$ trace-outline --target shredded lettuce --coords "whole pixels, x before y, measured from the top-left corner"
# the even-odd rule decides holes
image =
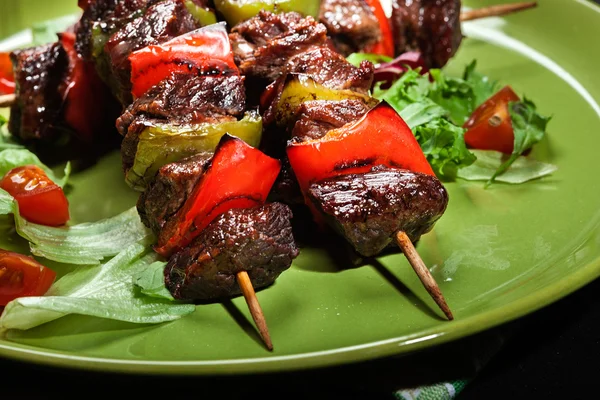
[[[30,242],[30,250],[35,255],[63,263],[83,265],[97,264],[105,258],[116,255],[123,247],[148,237],[152,237],[151,233],[142,223],[135,207],[113,217],[95,222],[63,227],[50,227],[29,222],[18,215],[18,208],[15,201],[14,210],[17,233]]]
[[[511,166],[503,174],[496,176],[495,180],[502,182],[514,184],[518,184],[543,177],[554,173],[558,168],[554,165],[534,160],[530,157],[518,156],[514,160]],[[470,166],[458,171],[458,178],[466,180],[474,180],[489,181],[497,174],[497,170],[511,157],[497,151],[481,150],[473,150],[477,160]]]
[[[41,297],[24,297],[13,300],[6,307],[0,318],[0,330],[13,329],[29,329],[69,314],[79,314],[138,323],[158,323],[175,320],[196,310],[194,305],[158,299],[143,295],[134,283],[134,277],[157,260],[157,255],[149,249],[151,241],[147,238],[137,243],[131,244],[112,259],[104,264],[79,268],[61,278],[51,287],[46,295]]]
[[[160,261],[156,261],[150,265],[134,277],[134,282],[140,289],[143,294],[153,297],[174,300],[171,294],[165,286],[164,273],[166,262]]]

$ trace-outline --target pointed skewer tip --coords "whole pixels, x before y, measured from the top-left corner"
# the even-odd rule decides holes
[[[418,253],[407,234],[401,230],[396,233],[396,241],[424,286],[430,295],[449,320],[455,319],[438,285]]]
[[[266,322],[262,309],[260,305],[248,274],[245,270],[237,273],[237,280],[245,299],[251,314],[261,337],[265,345],[269,351],[273,351],[273,347],[272,343]]]
[[[461,12],[460,17],[460,21],[467,21],[497,16],[501,16],[520,11],[523,11],[537,6],[537,1],[532,1],[530,2],[512,3],[489,6]]]

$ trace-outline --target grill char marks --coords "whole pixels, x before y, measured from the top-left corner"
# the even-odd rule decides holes
[[[316,182],[310,186],[308,195],[314,206],[318,209],[333,228],[348,240],[359,254],[368,257],[376,255],[393,243],[393,235],[400,230],[405,231],[413,242],[417,241],[421,235],[428,232],[442,215],[446,208],[448,200],[448,193],[436,177],[408,171],[376,167],[369,173],[344,175]]]
[[[366,95],[371,88],[373,80],[374,68],[373,64],[367,61],[361,62],[359,69],[347,62],[346,59],[336,52],[327,47],[316,47],[308,51],[299,54],[288,62],[285,69],[285,74],[295,73],[308,75],[316,82],[328,88],[340,90],[345,89],[349,89]]]
[[[233,27],[230,36],[236,61],[242,74],[254,79],[263,80],[268,83],[278,78],[289,59],[315,46],[324,46],[327,41],[327,30],[322,24],[318,24],[312,17],[303,18],[300,14],[294,12],[279,14],[261,11],[258,15]]]
[[[158,122],[164,122],[172,124],[181,125],[192,123],[209,122],[213,123],[239,119],[243,115],[245,103],[243,80],[240,76],[191,76],[183,74],[178,74],[164,80],[130,105],[117,122],[118,131],[125,136],[121,148],[124,169],[128,170],[133,164],[137,148],[139,136],[146,127]]]
[[[158,236],[165,225],[168,219],[175,215],[191,195],[195,186],[199,182],[205,167],[213,154],[198,154],[182,160],[178,162],[168,164],[160,168],[155,178],[151,184],[147,189],[140,197],[137,204],[137,208],[143,223],[147,226]]]
[[[328,33],[331,37],[336,49],[342,54],[346,56],[354,52],[364,51],[367,47],[376,43],[381,39],[381,31],[379,23],[372,10],[365,0],[322,0],[320,10],[319,21],[327,27]]]
[[[10,56],[12,61],[15,79],[17,86],[16,96],[17,100],[11,108],[9,130],[14,134],[18,134],[22,140],[40,139],[47,140],[55,139],[60,133],[61,127],[54,124],[60,124],[64,100],[67,89],[63,83],[67,78],[69,58],[59,42],[55,43],[12,52]]]
[[[460,20],[460,0],[392,0],[393,10],[391,19],[397,55],[407,51],[420,51],[424,57],[429,68],[442,68],[455,53],[459,46],[462,39]]]
[[[233,209],[219,216],[186,248],[172,256],[165,270],[165,285],[176,299],[199,300],[214,300],[234,296],[241,293],[236,280],[236,273],[247,270],[254,288],[258,289],[272,284],[281,273],[290,267],[292,261],[299,253],[294,241],[290,220],[292,216],[290,209],[281,203],[272,203],[248,209]]]
[[[112,89],[123,104],[130,104],[132,99],[131,92],[130,71],[131,67],[128,58],[133,52],[149,45],[159,44],[196,29],[200,27],[199,23],[190,14],[182,0],[164,0],[150,6],[143,15],[128,22],[111,36],[104,48],[110,61],[111,72],[109,77]]]
[[[294,126],[291,134],[294,140],[302,141],[319,139],[326,135],[329,130],[339,128],[348,123],[357,120],[368,111],[368,107],[364,102],[357,100],[344,100],[336,102],[328,101],[309,101],[302,104],[299,111],[297,121]]]

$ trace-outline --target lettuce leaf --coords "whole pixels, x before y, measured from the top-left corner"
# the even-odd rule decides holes
[[[514,184],[518,184],[543,177],[554,173],[558,168],[554,165],[534,160],[531,157],[517,156],[510,167],[501,175],[496,176],[495,180],[502,182]],[[458,178],[466,180],[476,180],[488,181],[495,176],[499,167],[505,163],[508,156],[502,153],[496,151],[482,150],[473,150],[477,160],[471,165],[458,171]]]
[[[134,278],[134,282],[141,290],[143,294],[153,297],[174,300],[171,294],[165,286],[164,273],[166,262],[158,261],[150,265]]]
[[[72,14],[34,24],[31,28],[32,36],[32,41],[31,46],[36,46],[56,42],[57,40],[57,33],[66,31],[68,28],[79,20],[80,16],[79,14]]]
[[[463,80],[467,82],[471,86],[475,101],[475,106],[477,107],[482,104],[498,91],[498,81],[491,81],[488,77],[483,75],[476,71],[476,62],[474,59],[466,68],[463,75]]]
[[[97,264],[105,258],[116,255],[122,248],[145,238],[153,237],[151,232],[143,225],[135,207],[113,217],[95,222],[63,227],[50,227],[31,223],[19,216],[16,202],[14,202],[13,209],[15,216],[16,229],[18,234],[30,242],[30,250],[35,255],[59,262],[70,264],[86,265]]]
[[[437,118],[423,125],[417,126],[413,131],[415,136],[432,168],[438,177],[445,180],[451,180],[455,179],[459,170],[469,166],[476,160],[476,156],[468,150],[465,144],[463,135],[465,130],[454,125],[445,119],[441,118]]]
[[[509,112],[514,134],[514,147],[511,156],[503,162],[489,179],[485,186],[492,184],[500,175],[504,174],[519,157],[527,150],[544,138],[546,127],[552,117],[545,117],[537,113],[534,103],[526,98],[522,101],[509,103]]]
[[[157,260],[157,255],[149,250],[151,241],[145,239],[126,248],[105,264],[79,268],[61,278],[51,287],[46,295],[41,297],[26,297],[15,299],[7,305],[0,319],[0,330],[13,329],[29,329],[69,314],[79,314],[137,323],[158,323],[175,320],[196,310],[194,305],[178,303],[149,297],[140,293],[132,278]]]

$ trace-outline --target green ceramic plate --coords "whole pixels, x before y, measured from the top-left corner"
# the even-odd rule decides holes
[[[503,19],[492,19],[464,25],[466,38],[457,56],[447,68],[457,75],[467,63],[476,57],[481,71],[535,100],[541,112],[554,115],[549,127],[549,140],[535,149],[535,157],[560,166],[552,177],[518,186],[498,184],[485,191],[480,183],[449,183],[450,206],[433,233],[425,236],[417,246],[441,287],[455,315],[455,322],[445,322],[402,256],[383,257],[379,261],[404,287],[383,276],[379,267],[338,270],[325,249],[305,248],[292,267],[271,287],[258,294],[276,347],[273,353],[266,352],[254,332],[238,322],[237,314],[250,321],[243,298],[233,299],[233,308],[218,304],[198,306],[196,312],[176,322],[155,326],[144,326],[78,316],[67,317],[26,332],[10,332],[0,340],[0,355],[38,363],[99,370],[157,373],[221,374],[287,370],[337,364],[413,351],[478,332],[533,311],[568,294],[600,275],[600,188],[597,163],[600,144],[600,80],[597,75],[600,58],[600,9],[583,0],[541,0],[539,8]],[[89,221],[111,216],[133,205],[137,197],[123,183],[118,154],[110,155],[92,168],[73,177],[74,189],[70,195],[73,217],[78,221]],[[37,21],[74,11],[76,1],[0,0],[0,34],[7,36]],[[18,245],[3,237],[0,246],[14,248]]]

